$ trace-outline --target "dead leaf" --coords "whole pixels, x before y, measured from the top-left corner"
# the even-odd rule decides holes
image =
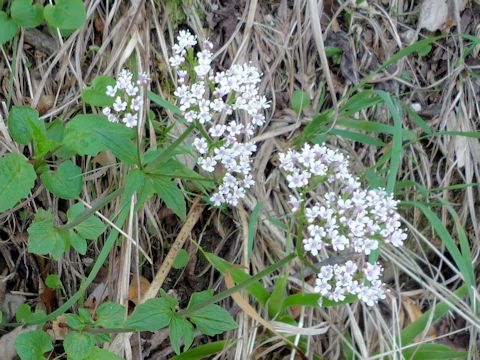
[[[412,323],[423,315],[423,313],[416,303],[412,300],[409,298],[405,297],[403,298],[402,299],[402,306],[406,313],[407,317],[407,323],[403,326],[405,326],[409,323]],[[426,334],[427,339],[428,338],[432,337],[436,337],[436,329],[432,326],[430,326]],[[419,342],[422,339],[418,339]]]
[[[65,318],[64,315],[59,315],[56,319],[52,321],[51,328],[47,329],[47,333],[55,340],[63,340],[68,333],[68,326]]]
[[[150,286],[150,281],[144,277],[140,275],[139,280],[140,291],[138,291],[138,285],[137,279],[134,278],[130,283],[129,291],[128,296],[128,300],[133,302],[136,305],[138,305],[145,294],[148,290]],[[140,299],[138,296],[140,292]]]
[[[467,5],[467,0],[423,0],[420,10],[420,14],[417,27],[420,29],[424,28],[432,32],[442,29],[448,28],[450,22],[454,23],[455,15],[455,1],[457,2],[458,10],[463,11]]]

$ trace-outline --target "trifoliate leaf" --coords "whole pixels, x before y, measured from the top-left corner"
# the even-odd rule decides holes
[[[19,200],[27,197],[35,182],[36,174],[33,167],[22,154],[11,153],[0,158],[0,213],[11,208],[16,205]]]

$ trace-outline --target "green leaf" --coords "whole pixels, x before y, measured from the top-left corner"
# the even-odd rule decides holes
[[[262,207],[262,203],[261,202],[257,202],[248,221],[248,248],[247,255],[250,260],[253,249],[253,246],[256,227],[256,225],[260,211]]]
[[[35,215],[34,221],[30,226],[27,231],[29,235],[28,246],[29,252],[42,255],[48,254],[55,249],[63,248],[65,252],[67,245],[65,238],[65,233],[62,233],[57,230],[54,225],[53,216],[50,210],[46,211],[40,208]]]
[[[90,240],[96,240],[106,229],[106,227],[100,219],[93,215],[91,215],[79,224],[74,227],[74,230],[83,238]],[[68,221],[71,221],[76,218],[84,214],[85,209],[83,204],[78,203],[69,208],[67,212]]]
[[[46,313],[42,310],[36,310],[33,314],[30,308],[27,304],[20,304],[17,309],[16,314],[16,318],[17,322],[29,323],[41,319],[46,316]]]
[[[69,230],[68,233],[68,243],[79,253],[83,255],[85,255],[87,250],[87,243],[85,239],[73,231]]]
[[[109,76],[98,76],[93,80],[91,85],[82,91],[82,100],[86,103],[92,106],[108,106],[113,105],[114,99],[106,94],[107,86],[115,86],[116,80]]]
[[[44,16],[50,27],[58,28],[64,30],[74,30],[83,26],[86,18],[86,11],[84,6],[82,0],[56,0],[55,5],[48,4],[44,9]]]
[[[56,172],[45,171],[40,176],[43,183],[48,190],[57,196],[63,199],[74,199],[78,197],[81,191],[83,181],[82,170],[70,160],[67,160],[59,165]]]
[[[198,346],[195,348],[186,351],[181,354],[175,356],[170,359],[172,360],[199,360],[211,357],[209,356],[220,352],[226,348],[234,342],[230,340],[219,341],[213,342]]]
[[[20,26],[27,28],[33,28],[39,26],[43,21],[43,9],[42,5],[38,4],[32,5],[32,0],[14,0],[11,6],[11,15],[13,20]]]
[[[424,344],[411,348],[405,349],[403,352],[404,358],[407,360],[437,360],[444,359],[465,358],[469,353],[465,351],[461,352],[453,350],[449,346],[441,344]]]
[[[81,360],[90,355],[94,347],[94,339],[92,334],[87,333],[83,333],[76,331],[72,331],[67,334],[65,338],[63,343],[64,349],[67,354],[69,359],[76,360]]]
[[[174,350],[177,354],[180,354],[180,348],[182,341],[184,345],[184,351],[188,349],[191,345],[193,341],[194,337],[194,330],[192,324],[188,321],[184,319],[174,316],[170,324],[170,329],[169,336],[171,345]]]
[[[184,249],[180,249],[172,265],[173,268],[176,269],[180,269],[185,267],[188,263],[189,258],[188,256],[188,252]]]
[[[152,101],[158,105],[175,114],[179,115],[183,115],[182,111],[176,106],[167,101],[156,94],[150,91],[148,93],[148,98]]]
[[[63,288],[60,277],[58,275],[54,274],[50,274],[46,277],[45,282],[46,286],[52,289],[59,289]]]
[[[194,313],[190,317],[191,320],[196,326],[201,333],[210,336],[217,335],[229,330],[235,329],[237,325],[228,311],[219,306],[214,304],[211,304]],[[213,290],[207,290],[201,292],[192,294],[187,309],[195,305],[203,303],[213,297]]]
[[[15,348],[21,360],[41,360],[45,359],[44,354],[45,353],[53,350],[53,346],[52,341],[49,335],[45,332],[41,330],[38,330],[21,333],[15,340]]]
[[[65,125],[65,135],[63,141],[64,146],[56,153],[63,158],[68,158],[76,154],[81,155],[88,155],[95,156],[101,151],[106,150],[110,150],[120,159],[128,163],[134,163],[136,160],[136,148],[131,140],[133,136],[133,131],[125,126],[121,124],[110,123],[103,115],[87,114],[89,115],[77,115]]]
[[[186,217],[186,204],[184,196],[182,192],[174,182],[168,179],[157,177],[153,178],[153,184],[156,194],[164,201],[165,205],[177,215],[183,221]]]
[[[12,153],[0,158],[0,213],[15,206],[19,200],[28,196],[30,191],[34,185],[36,177],[35,171],[33,167],[22,154]]]
[[[18,25],[10,18],[8,16],[5,12],[1,11],[0,12],[0,45],[3,44],[7,43],[9,41],[14,38],[18,31]]]
[[[28,145],[32,139],[33,133],[33,129],[37,128],[44,132],[45,132],[45,126],[43,121],[39,117],[38,111],[32,108],[24,106],[14,106],[9,112],[7,121],[9,133],[16,142],[24,145]]]
[[[123,358],[115,354],[104,349],[98,348],[99,347],[94,347],[93,349],[87,357],[82,360],[123,360]]]
[[[75,330],[81,330],[87,325],[84,321],[79,315],[67,313],[66,315],[65,313],[65,319],[69,327]]]
[[[132,329],[136,331],[156,331],[167,326],[172,318],[175,307],[178,303],[173,308],[169,300],[162,297],[148,300],[141,304],[137,305],[134,311],[125,323],[124,327],[128,329]]]
[[[319,305],[320,294],[306,293],[298,293],[289,296],[285,298],[285,300],[282,306],[282,311],[283,311],[289,307],[300,305],[303,306],[318,307]]]
[[[292,109],[296,112],[299,113],[310,106],[310,99],[307,92],[300,90],[295,90],[292,95],[291,102]]]
[[[274,285],[272,292],[269,298],[268,305],[268,312],[271,319],[280,314],[286,296],[287,278],[286,276],[282,276],[277,278]]]
[[[112,302],[105,302],[99,306],[96,312],[96,318],[95,325],[100,326],[106,328],[117,328],[121,327],[125,320],[125,316],[126,312],[125,307],[120,304]]]

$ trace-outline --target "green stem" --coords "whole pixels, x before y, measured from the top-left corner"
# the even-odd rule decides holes
[[[72,228],[78,225],[84,221],[101,208],[121,194],[125,190],[121,186],[120,188],[105,196],[101,198],[94,201],[91,208],[85,210],[84,213],[70,221],[65,224],[57,226],[58,229],[63,230],[67,230]]]
[[[187,317],[196,312],[210,305],[218,302],[247,287],[253,284],[265,276],[278,269],[285,265],[296,257],[296,254],[292,253],[281,260],[265,269],[254,276],[246,280],[231,288],[221,292],[204,302],[193,306],[187,309],[181,310],[177,314],[183,317]]]
[[[146,172],[148,172],[157,167],[174,152],[174,151],[190,134],[195,128],[195,124],[191,124],[177,139],[154,160],[146,166]]]

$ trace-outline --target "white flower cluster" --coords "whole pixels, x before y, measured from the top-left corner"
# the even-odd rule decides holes
[[[107,117],[109,121],[114,123],[123,122],[127,127],[132,128],[138,124],[138,114],[141,110],[143,105],[143,100],[140,94],[140,87],[145,85],[151,80],[146,73],[139,74],[136,84],[133,81],[133,74],[124,68],[120,73],[114,86],[107,86],[106,95],[115,99],[112,107],[107,107],[103,108],[102,113]]]
[[[323,146],[306,144],[299,152],[291,150],[280,155],[281,168],[287,173],[288,187],[305,195],[311,190],[311,183],[317,190],[320,186],[325,190],[320,202],[291,196],[290,201],[294,212],[298,211],[304,202],[304,212],[307,223],[307,236],[303,241],[304,250],[314,255],[325,254],[328,248],[337,252],[350,251],[364,256],[356,256],[358,263],[348,261],[345,265],[323,266],[317,280],[316,291],[334,301],[342,301],[347,294],[354,294],[367,304],[372,305],[385,296],[382,284],[379,278],[383,270],[379,264],[368,264],[365,260],[366,256],[379,247],[380,242],[389,243],[397,247],[402,245],[407,236],[401,226],[400,217],[396,210],[397,203],[392,196],[382,189],[367,190],[362,188],[359,179],[350,173],[348,167],[348,159],[340,153]]]
[[[179,100],[180,108],[187,122],[196,123],[205,130],[195,140],[193,144],[197,150],[202,156],[198,159],[198,163],[205,172],[213,172],[217,169],[222,170],[224,174],[221,184],[216,192],[210,198],[216,206],[226,203],[235,207],[245,195],[247,190],[254,184],[251,172],[252,155],[256,150],[256,146],[249,141],[256,129],[264,124],[265,118],[263,111],[269,107],[267,99],[259,94],[258,85],[261,75],[256,68],[249,64],[239,65],[234,65],[228,70],[215,73],[211,66],[213,44],[208,41],[203,41],[203,49],[194,56],[191,48],[197,44],[196,37],[186,31],[180,31],[176,43],[173,48],[174,54],[169,60],[172,67],[176,68],[179,79],[179,85],[174,94]],[[251,121],[246,125],[235,119],[230,119],[235,111],[243,111]]]

